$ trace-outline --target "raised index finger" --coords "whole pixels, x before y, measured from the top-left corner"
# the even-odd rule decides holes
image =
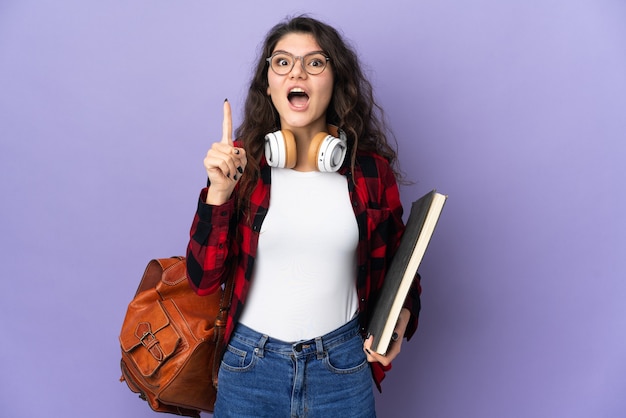
[[[224,101],[223,114],[223,133],[222,137],[221,142],[226,144],[233,145],[232,134],[232,119],[231,108],[229,103],[227,99]]]

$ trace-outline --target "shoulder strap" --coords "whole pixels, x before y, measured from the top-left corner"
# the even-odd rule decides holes
[[[217,389],[218,381],[218,374],[224,348],[224,344],[225,328],[227,323],[228,315],[231,306],[235,280],[236,266],[230,274],[223,291],[219,310],[215,320],[214,331],[214,336],[216,351],[213,358],[212,375],[213,386]]]

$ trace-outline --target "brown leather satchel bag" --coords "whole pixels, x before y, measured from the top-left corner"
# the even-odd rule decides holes
[[[147,402],[154,411],[194,417],[200,417],[200,411],[213,411],[217,385],[217,374],[223,351],[224,329],[232,295],[233,281],[232,274],[224,289],[207,296],[198,296],[189,285],[186,276],[186,263],[183,257],[150,260],[134,298],[129,304],[120,335],[122,381],[126,381],[129,388]]]

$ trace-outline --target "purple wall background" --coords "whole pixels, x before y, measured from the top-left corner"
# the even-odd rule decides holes
[[[183,254],[197,194],[205,179],[201,160],[210,142],[220,136],[221,104],[226,96],[233,104],[237,122],[257,45],[270,26],[286,15],[307,11],[341,28],[361,52],[399,141],[403,168],[415,184],[401,189],[405,204],[434,186],[451,197],[422,269],[424,288],[422,322],[417,335],[404,349],[387,380],[377,405],[379,417],[626,417],[626,238],[624,185],[626,144],[626,3],[617,0],[475,1],[388,1],[371,4],[362,1],[266,2],[159,1],[5,0],[0,3],[0,190],[2,196],[0,232],[3,290],[0,294],[0,417],[149,417],[155,415],[119,381],[117,338],[125,310],[149,258]]]

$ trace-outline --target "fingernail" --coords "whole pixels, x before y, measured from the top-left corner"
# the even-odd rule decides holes
[[[365,351],[369,354],[371,354],[370,350],[366,348]]]
[[[397,341],[398,337],[398,333],[397,332],[393,332],[393,333],[391,337],[391,338],[393,341]]]
[[[371,333],[367,333],[366,337],[364,338],[367,339],[371,336]]]
[[[238,165],[237,170],[240,174],[243,174],[243,170],[241,166],[239,166]]]
[[[235,148],[234,152],[236,153],[234,154],[239,154],[240,152],[240,150],[236,148]]]
[[[227,97],[225,100],[224,98],[224,102],[227,102],[228,101]]]

